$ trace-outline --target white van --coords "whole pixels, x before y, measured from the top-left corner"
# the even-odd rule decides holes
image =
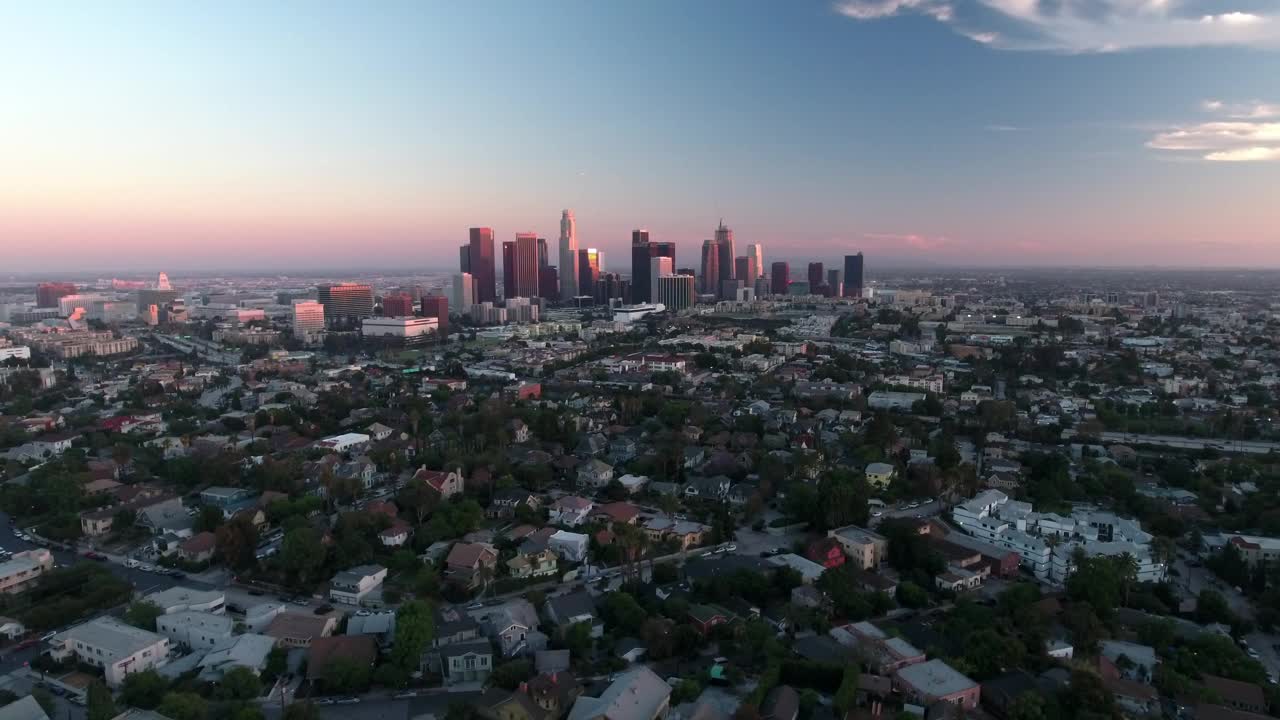
[[[134,558],[127,558],[125,564],[126,568],[137,568],[140,564],[138,560]]]

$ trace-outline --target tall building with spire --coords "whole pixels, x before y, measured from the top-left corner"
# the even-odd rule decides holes
[[[582,293],[578,285],[579,271],[579,259],[576,229],[576,221],[572,210],[566,208],[562,213],[560,224],[559,249],[559,263],[558,274],[560,282],[560,299],[565,300],[570,300]],[[587,293],[592,289],[588,288]]]
[[[722,289],[724,281],[734,279],[735,265],[735,256],[733,230],[726,227],[722,218],[715,232],[714,238],[719,250],[719,275],[720,283],[716,286]]]

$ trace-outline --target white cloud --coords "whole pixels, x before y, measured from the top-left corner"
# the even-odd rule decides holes
[[[838,13],[862,22],[909,14],[929,16],[953,28],[956,32],[979,43],[1000,49],[1069,52],[1111,52],[1142,48],[1169,47],[1230,46],[1280,48],[1280,12],[1272,10],[1265,14],[1232,9],[1216,14],[1195,14],[1186,7],[1188,0],[1094,0],[1087,2],[1072,0],[839,0],[834,6]]]
[[[1159,132],[1146,143],[1148,148],[1175,153],[1194,153],[1205,160],[1215,162],[1255,162],[1280,160],[1280,122],[1266,122],[1268,118],[1280,117],[1280,106],[1256,102],[1243,104],[1231,104],[1216,100],[1207,100],[1200,106],[1207,112],[1217,115],[1224,115],[1231,119],[1197,123],[1167,128]]]

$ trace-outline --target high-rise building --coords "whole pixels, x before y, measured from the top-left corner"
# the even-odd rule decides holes
[[[539,296],[548,302],[554,302],[558,300],[560,296],[560,286],[558,273],[558,269],[554,266],[547,265],[539,268],[539,277],[538,282]]]
[[[592,294],[593,302],[600,305],[608,305],[615,300],[624,302],[629,298],[631,285],[629,281],[625,280],[617,273],[603,273],[595,283]]]
[[[354,283],[321,284],[317,288],[317,299],[324,307],[326,320],[331,326],[349,324],[353,323],[361,318],[372,316],[374,306],[372,288],[366,284]]]
[[[655,256],[650,258],[650,265],[649,276],[651,285],[649,298],[651,302],[657,302],[659,281],[664,276],[674,274],[673,258],[662,256]]]
[[[383,316],[388,317],[408,317],[414,315],[414,302],[412,297],[407,293],[398,293],[386,296],[382,299]]]
[[[482,227],[470,228],[469,258],[470,268],[469,272],[474,278],[474,291],[476,303],[496,300],[496,266],[494,254],[494,234],[492,228]]]
[[[596,281],[600,275],[600,251],[595,248],[580,248],[578,262],[578,288],[593,288]]]
[[[438,322],[438,332],[440,337],[447,336],[449,328],[448,324],[449,304],[448,299],[440,295],[428,295],[421,298],[421,307],[422,315],[427,318],[436,318]]]
[[[771,270],[770,290],[772,294],[779,295],[786,294],[790,280],[790,273],[789,264],[783,260],[772,263]]]
[[[516,245],[514,241],[503,241],[502,247],[503,289],[503,294],[504,298],[517,296],[516,285],[515,257]]]
[[[517,233],[514,249],[512,270],[513,274],[513,285],[514,293],[507,297],[520,297],[535,298],[539,296],[538,283],[538,277],[539,262],[538,253],[539,239],[535,233]],[[508,271],[504,265],[504,274]],[[505,259],[505,242],[504,244],[504,261]]]
[[[666,274],[657,278],[654,302],[662,303],[669,312],[677,312],[692,306],[695,301],[695,277],[691,275],[673,274]],[[666,258],[654,258],[655,263]]]
[[[808,265],[807,280],[811,287],[815,287],[824,284],[824,266],[822,262],[810,262]]]
[[[864,269],[863,253],[859,253],[844,256],[843,285],[843,297],[850,297],[859,298],[863,296],[864,283],[863,273]]]
[[[645,229],[636,229],[632,231],[631,260],[631,279],[633,294],[633,302],[638,304],[650,302],[651,285],[649,273],[651,254],[649,231]]]
[[[460,272],[467,273],[471,273],[471,248],[470,244],[466,244],[459,247],[460,260],[459,265]]]
[[[547,267],[549,264],[549,252],[547,238],[538,237],[536,241],[537,245],[537,264],[538,268]]]
[[[706,239],[702,245],[701,258],[701,275],[702,279],[701,288],[701,293],[716,293],[720,278],[719,265],[719,245],[712,239]]]
[[[724,225],[722,218],[715,232],[714,239],[720,250],[719,262],[720,280],[720,287],[724,286],[723,280],[735,279],[735,256],[733,231]]]
[[[305,340],[310,336],[323,331],[325,327],[325,319],[324,306],[319,302],[312,300],[298,300],[293,303],[291,310],[291,326],[294,337],[300,340]]]
[[[155,289],[164,291],[168,291],[173,289],[166,273],[162,271],[158,273]]]
[[[473,305],[477,304],[475,300],[475,282],[473,276],[469,273],[464,272],[453,276],[451,305],[458,308],[460,312],[464,312]]]
[[[735,258],[735,267],[734,278],[743,282],[744,286],[754,286],[754,281],[759,275],[754,255],[746,255]]]
[[[756,243],[748,245],[747,251],[747,255],[753,257],[755,261],[755,265],[757,272],[757,277],[763,277],[765,274],[765,270],[763,258],[763,245]],[[747,279],[748,286],[751,286],[752,282],[755,278]]]
[[[576,222],[572,210],[566,209],[562,213],[560,225],[559,248],[559,265],[558,272],[560,279],[560,298],[567,301],[581,293],[578,282],[579,274],[579,259],[576,229]]]
[[[51,308],[59,306],[59,299],[66,296],[77,294],[77,287],[74,283],[56,282],[44,282],[37,286],[36,295],[38,308]]]
[[[842,270],[834,268],[826,270],[826,282],[828,293],[831,297],[838,297],[843,296]]]

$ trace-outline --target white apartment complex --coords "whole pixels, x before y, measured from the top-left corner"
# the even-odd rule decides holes
[[[72,655],[82,662],[102,668],[107,686],[114,689],[120,686],[128,674],[155,668],[166,663],[170,640],[157,634],[128,625],[110,616],[102,616],[58,634],[50,641],[52,658],[60,661]]]
[[[171,642],[192,649],[212,649],[224,643],[232,638],[234,624],[233,620],[225,615],[217,615],[205,612],[182,611],[159,616],[155,622],[158,633],[168,638]]]
[[[54,563],[53,558],[49,550],[40,548],[29,551],[16,553],[8,560],[0,564],[0,593],[14,594],[23,592],[36,584],[41,576],[52,568]]]
[[[966,533],[992,544],[1018,553],[1023,566],[1039,579],[1056,584],[1063,584],[1074,569],[1072,558],[1078,548],[1088,556],[1110,556],[1129,554],[1138,562],[1138,582],[1159,582],[1165,578],[1165,565],[1153,553],[1150,545],[1152,536],[1144,531],[1136,520],[1120,517],[1111,512],[1085,507],[1075,509],[1069,517],[1051,513],[1036,513],[1030,503],[1012,500],[999,490],[987,490],[953,508],[953,521]]]

